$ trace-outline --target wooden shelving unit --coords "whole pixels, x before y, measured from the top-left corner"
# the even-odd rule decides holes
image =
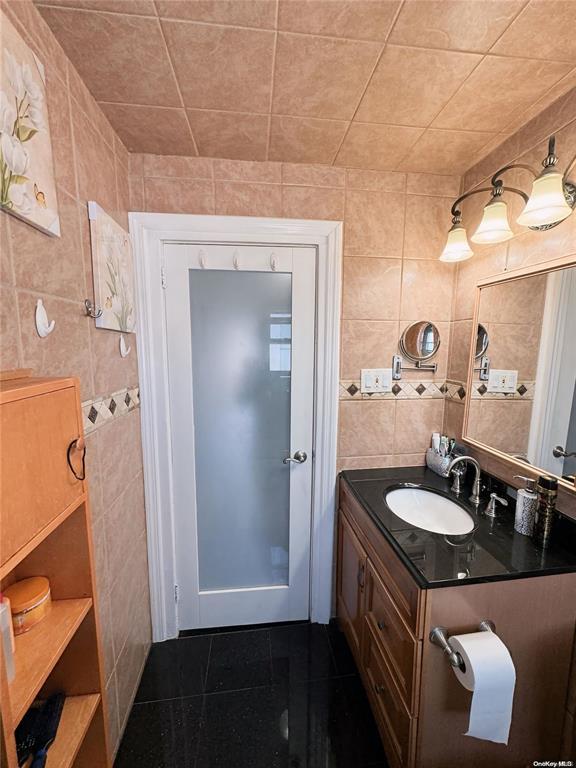
[[[16,374],[7,378],[0,374],[0,451],[2,455],[0,483],[0,590],[17,580],[36,575],[46,576],[50,582],[53,602],[49,613],[38,625],[16,638],[15,677],[8,682],[0,643],[0,763],[3,768],[16,768],[15,730],[31,705],[59,691],[65,693],[66,699],[56,739],[48,753],[47,768],[110,768],[107,734],[107,714],[92,552],[90,508],[85,481],[76,478],[67,461],[68,446],[74,441],[83,439],[78,380],[74,379],[38,379]],[[81,468],[81,452],[73,449],[70,457],[76,470]]]

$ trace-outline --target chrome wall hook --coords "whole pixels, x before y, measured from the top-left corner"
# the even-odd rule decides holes
[[[100,308],[95,306],[90,299],[85,299],[84,305],[86,313],[86,315],[94,319],[100,318],[104,311]]]

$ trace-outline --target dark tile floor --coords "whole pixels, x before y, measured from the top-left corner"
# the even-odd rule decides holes
[[[344,639],[334,625],[292,624],[256,629],[202,634],[153,645],[115,764],[115,768],[369,768],[386,768],[386,762],[375,724],[352,658]]]

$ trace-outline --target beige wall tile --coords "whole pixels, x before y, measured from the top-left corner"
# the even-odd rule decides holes
[[[139,155],[142,164],[141,175],[148,177],[167,177],[197,179],[211,179],[213,175],[213,161],[209,159],[197,157],[174,156],[147,154]]]
[[[344,320],[342,324],[341,357],[341,378],[345,380],[359,380],[361,368],[390,368],[392,356],[397,353],[399,336],[398,322],[396,320],[385,322],[358,320]]]
[[[342,121],[308,118],[272,116],[269,155],[269,159],[293,163],[332,163],[344,136],[348,123]]]
[[[106,684],[106,702],[108,710],[109,734],[110,747],[114,755],[119,745],[120,737],[120,730],[118,712],[117,681],[115,672],[113,672]]]
[[[169,154],[195,155],[196,151],[184,109],[118,104],[103,103],[99,104],[128,149],[154,154]],[[165,140],[170,135],[170,141]]]
[[[81,235],[79,215],[87,216],[86,210],[64,192],[60,191],[58,197],[61,232],[61,237],[55,238],[49,237],[27,224],[14,218],[10,223],[10,231],[12,247],[18,255],[14,263],[16,284],[20,287],[78,301],[84,301],[86,290],[81,245]]]
[[[482,278],[498,274],[506,268],[507,245],[503,244],[483,249],[478,247],[474,257],[459,264],[457,270],[456,285],[454,293],[454,303],[453,320],[460,320],[473,317],[474,305],[477,284]]]
[[[480,321],[492,323],[521,323],[530,324],[542,316],[547,280],[546,275],[534,275],[523,280],[506,282],[482,288],[482,301],[480,309]]]
[[[129,483],[142,472],[142,459],[140,429],[140,410],[134,410],[120,417],[113,419],[95,432],[100,460],[100,469],[102,500],[103,509],[107,511],[124,492]]]
[[[146,542],[141,536],[135,543],[135,547],[126,558],[122,569],[115,577],[113,589],[126,596],[124,601],[114,601],[111,610],[111,626],[114,647],[117,658],[121,653],[131,634],[131,628],[137,625],[140,612],[144,612],[148,606],[148,595],[142,596],[143,588],[146,584],[147,574]]]
[[[214,188],[211,180],[177,180],[165,178],[145,178],[144,183],[146,211],[203,214],[214,214]]]
[[[360,104],[356,117],[358,121],[365,122],[427,127],[438,114],[478,64],[482,57],[477,54],[392,46],[388,45],[378,64]]]
[[[282,166],[282,180],[283,184],[305,186],[343,188],[346,183],[346,171],[342,169],[331,167],[324,165],[307,165],[284,163]]]
[[[112,332],[96,328],[93,320],[91,321],[90,338],[95,394],[100,395],[108,394],[118,390],[128,385],[135,385],[138,380],[137,351],[137,337],[132,333],[125,336],[127,344],[131,347],[131,352],[126,358],[122,358],[119,353],[119,336],[116,332]]]
[[[522,8],[526,0],[490,0],[490,2],[471,2],[467,0],[406,0],[389,41],[395,43],[445,49],[487,52],[494,43]]]
[[[455,198],[459,195],[460,187],[460,176],[452,176],[418,173],[408,173],[406,191],[410,194],[417,194]]]
[[[420,451],[423,455],[430,445],[432,432],[441,431],[443,424],[444,400],[439,400],[430,399],[417,401],[411,400],[398,400],[396,407],[396,413],[394,451],[398,453],[416,453]]]
[[[355,257],[353,258],[344,258],[343,275],[343,306],[342,315],[343,319],[394,320],[398,319],[401,281],[401,259],[387,259]]]
[[[448,231],[451,225],[451,215],[450,211],[453,198],[431,197],[419,195],[406,195],[406,220],[404,244],[404,256],[413,259],[438,259],[445,245]]]
[[[78,109],[82,111],[97,132],[99,133],[109,146],[114,147],[114,142],[115,132],[103,111],[72,64],[68,62],[67,67],[67,77],[72,114]]]
[[[110,212],[116,209],[115,174],[114,150],[105,142],[100,134],[94,129],[86,116],[80,111],[74,111],[73,116],[73,131],[76,154],[79,194],[80,198],[84,200],[95,200],[101,207]]]
[[[250,182],[261,182],[280,183],[281,179],[282,169],[281,164],[273,162],[267,163],[216,159],[214,162],[214,175],[217,180],[228,180]]]
[[[145,209],[144,198],[144,184],[142,176],[130,176],[128,180],[129,188],[129,211],[142,211]]]
[[[532,0],[511,24],[494,46],[493,51],[501,54],[515,56],[525,56],[527,51],[535,58],[571,61],[576,63],[576,41],[573,33],[576,26],[576,6],[569,0],[555,3],[551,6],[538,0]],[[538,46],[533,45],[534,39],[538,39]]]
[[[399,0],[387,0],[387,2],[375,2],[371,0],[328,0],[330,2],[313,0],[279,0],[279,29],[295,32],[338,37],[385,41],[400,4]]]
[[[106,511],[106,542],[108,557],[108,565],[111,583],[115,580],[116,575],[120,573],[128,555],[132,550],[136,542],[145,530],[143,477],[141,472],[133,479],[125,483],[123,492]]]
[[[469,362],[470,348],[472,341],[472,320],[461,320],[452,323],[452,329],[450,341],[450,351],[448,371],[448,378],[460,382],[466,382],[467,378]]]
[[[199,154],[204,156],[262,161],[266,160],[267,150],[269,117],[265,115],[244,114],[209,110],[195,110],[189,109],[187,112]]]
[[[276,52],[273,102],[273,113],[278,114],[337,119],[351,119],[382,47],[379,43],[317,37],[279,32]]]
[[[451,319],[452,292],[454,277],[454,266],[436,261],[405,259],[403,263],[402,290],[400,317],[405,320],[416,320],[447,321]]]
[[[461,440],[462,436],[464,415],[464,404],[456,401],[448,400],[445,401],[443,426],[442,430],[443,434],[453,437],[457,440]]]
[[[379,454],[394,453],[394,422],[397,402],[385,400],[373,401],[361,400],[357,401],[340,401],[339,442],[339,457],[359,457]]]
[[[186,107],[266,113],[269,107],[275,34],[271,31],[226,27],[171,21],[161,21]]]
[[[103,655],[104,679],[108,680],[113,672],[115,664],[115,659],[113,639],[113,632],[114,626],[111,619],[110,606],[110,597],[108,593],[100,591],[98,599],[98,608],[101,631]]]
[[[210,23],[253,27],[274,28],[276,17],[275,3],[268,0],[244,0],[240,3],[236,0],[206,0],[191,3],[187,0],[158,0],[156,6],[161,17],[200,21]]]
[[[1,299],[0,308],[0,370],[8,370],[18,368],[22,366],[22,360],[19,345],[19,318],[16,294],[15,289],[5,286],[0,286],[0,295]],[[30,319],[31,324],[33,321],[33,315]]]
[[[24,367],[32,368],[37,375],[50,376],[76,376],[80,378],[82,399],[87,399],[94,395],[89,340],[89,320],[85,314],[83,304],[46,296],[41,293],[32,293],[18,291],[18,300],[23,356],[22,363]],[[37,298],[42,298],[50,321],[54,318],[56,325],[54,331],[45,338],[40,338],[37,333],[34,319]]]
[[[398,454],[380,455],[364,457],[343,457],[337,459],[337,472],[345,470],[363,469],[393,467],[402,467],[423,466],[425,462],[425,455],[421,453],[413,454]]]
[[[284,186],[282,190],[282,215],[287,218],[338,220],[344,220],[344,189],[332,189],[303,186]]]
[[[282,216],[282,197],[280,185],[236,182],[226,181],[216,181],[216,213],[220,215],[278,217]]]
[[[69,7],[87,10],[115,12],[117,13],[155,16],[154,0],[120,0],[119,0],[50,0],[49,5],[54,6]]]
[[[404,225],[404,210],[405,200],[404,195],[393,193],[353,190],[347,190],[346,196],[345,253],[349,255],[375,255],[391,258],[398,258],[402,256]]]
[[[41,6],[40,10],[69,57],[74,61],[81,76],[96,99],[116,102],[176,106],[180,104],[176,82],[173,75],[158,19],[122,14],[93,13],[74,9]],[[125,73],[125,77],[118,77],[119,70]]]
[[[76,184],[76,173],[72,143],[72,131],[69,93],[67,87],[59,78],[51,76],[48,69],[48,82],[47,87],[48,107],[55,177],[58,185],[71,195],[75,197],[77,193]]]
[[[392,172],[383,172],[377,171],[348,169],[346,172],[346,184],[348,189],[358,189],[389,192],[404,192],[406,187],[406,175],[402,173]]]
[[[407,155],[422,134],[424,129],[403,126],[379,125],[353,122],[335,161],[337,165],[380,170],[394,170],[398,168],[399,161]]]
[[[123,731],[131,708],[147,655],[148,643],[145,639],[130,635],[116,664],[116,674],[118,682],[118,708],[120,727]]]

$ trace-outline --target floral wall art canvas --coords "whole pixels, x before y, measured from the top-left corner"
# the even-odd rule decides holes
[[[9,21],[3,17],[1,40],[2,51],[0,68],[0,172],[1,176],[0,205],[2,209],[16,216],[50,235],[61,236],[46,95],[46,81],[44,67]]]
[[[124,229],[95,202],[89,201],[88,208],[90,227],[95,303],[102,313],[95,321],[97,327],[128,333],[135,332],[134,285],[133,263],[130,237]]]

